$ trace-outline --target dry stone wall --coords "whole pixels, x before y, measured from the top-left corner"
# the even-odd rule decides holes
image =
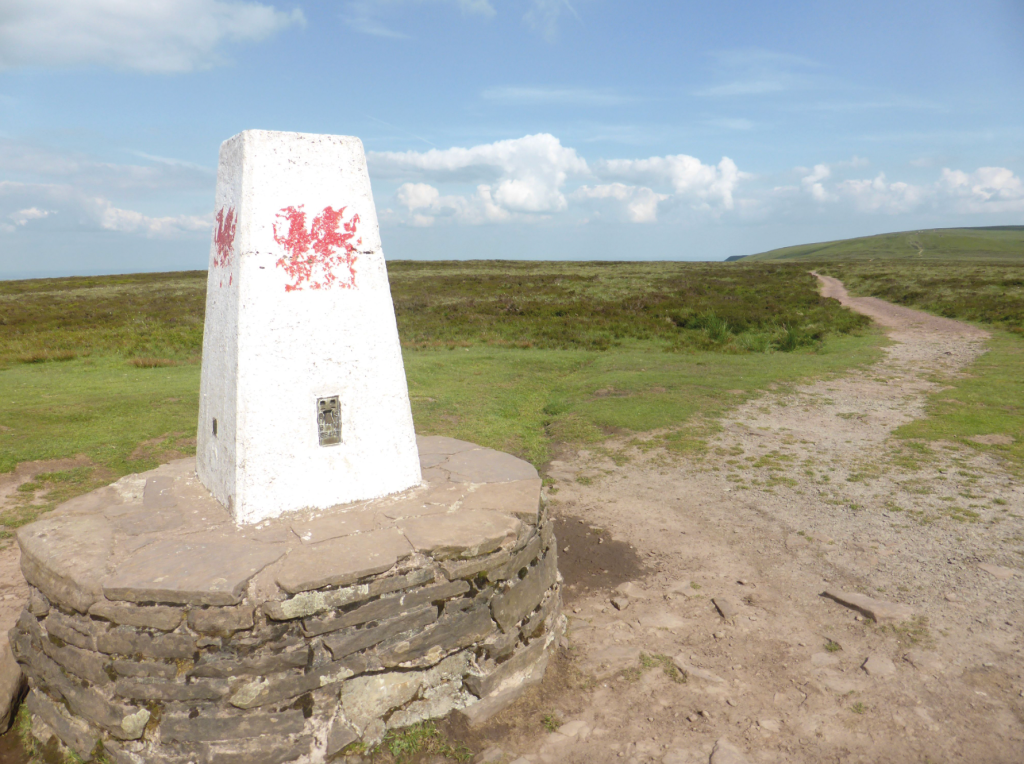
[[[564,628],[552,524],[540,504],[540,481],[529,465],[502,454],[448,439],[422,437],[419,444],[429,483],[411,493],[315,516],[292,518],[255,528],[174,521],[174,512],[210,519],[217,507],[189,499],[187,462],[151,472],[121,504],[81,501],[56,518],[29,526],[19,535],[32,597],[11,634],[11,646],[28,679],[34,737],[45,744],[55,738],[86,761],[104,757],[118,764],[209,762],[257,764],[328,761],[353,745],[376,745],[387,731],[461,709],[474,724],[508,704],[526,684],[539,680]],[[111,546],[105,559],[91,539],[68,534],[68,526],[91,528]],[[124,534],[124,516],[142,533]],[[132,502],[153,522],[141,523]]]

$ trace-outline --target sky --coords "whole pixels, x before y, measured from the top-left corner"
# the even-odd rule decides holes
[[[477,259],[719,260],[785,246],[903,229],[1024,224],[1024,0],[874,0],[776,3],[619,0],[379,0],[263,2],[240,0],[0,0],[0,279],[206,268],[209,258],[219,143],[246,128],[353,135],[363,140],[387,259]]]

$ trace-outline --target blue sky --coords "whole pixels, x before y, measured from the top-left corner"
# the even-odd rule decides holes
[[[247,128],[358,135],[366,148],[388,258],[718,259],[793,244],[905,229],[1024,223],[1024,4],[1019,0],[956,2],[619,2],[612,0],[372,0],[258,3],[235,0],[3,0],[0,4],[0,278],[206,268],[219,142]]]

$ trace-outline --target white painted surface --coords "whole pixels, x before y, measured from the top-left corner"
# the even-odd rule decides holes
[[[216,232],[210,256],[197,449],[197,476],[241,523],[252,523],[305,507],[319,508],[386,495],[419,484],[421,476],[407,387],[373,199],[361,141],[351,137],[246,130],[221,146],[215,211],[235,210],[236,227],[232,245],[218,248]],[[297,262],[286,242],[290,227],[284,211],[291,207],[306,213],[305,230],[314,239],[332,226],[313,222],[326,208],[343,209],[339,230],[356,215],[354,277],[344,263],[315,268],[309,281],[289,275],[284,266]],[[342,413],[342,443],[334,446],[319,446],[316,411],[317,399],[339,395]],[[320,246],[318,252],[336,257],[344,247]],[[316,245],[298,259],[318,254]]]

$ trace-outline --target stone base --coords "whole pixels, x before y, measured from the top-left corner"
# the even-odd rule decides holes
[[[46,745],[55,737],[87,762],[101,753],[117,764],[208,762],[270,764],[325,761],[353,745],[373,746],[390,730],[464,708],[476,721],[504,706],[517,689],[539,680],[564,628],[552,525],[540,503],[540,480],[532,466],[508,455],[444,437],[418,438],[425,484],[402,494],[318,512],[299,512],[252,526],[237,526],[195,477],[194,460],[181,460],[79,497],[18,532],[23,572],[32,589],[29,603],[11,634],[11,645],[31,687],[25,702],[33,715],[32,735]]]

